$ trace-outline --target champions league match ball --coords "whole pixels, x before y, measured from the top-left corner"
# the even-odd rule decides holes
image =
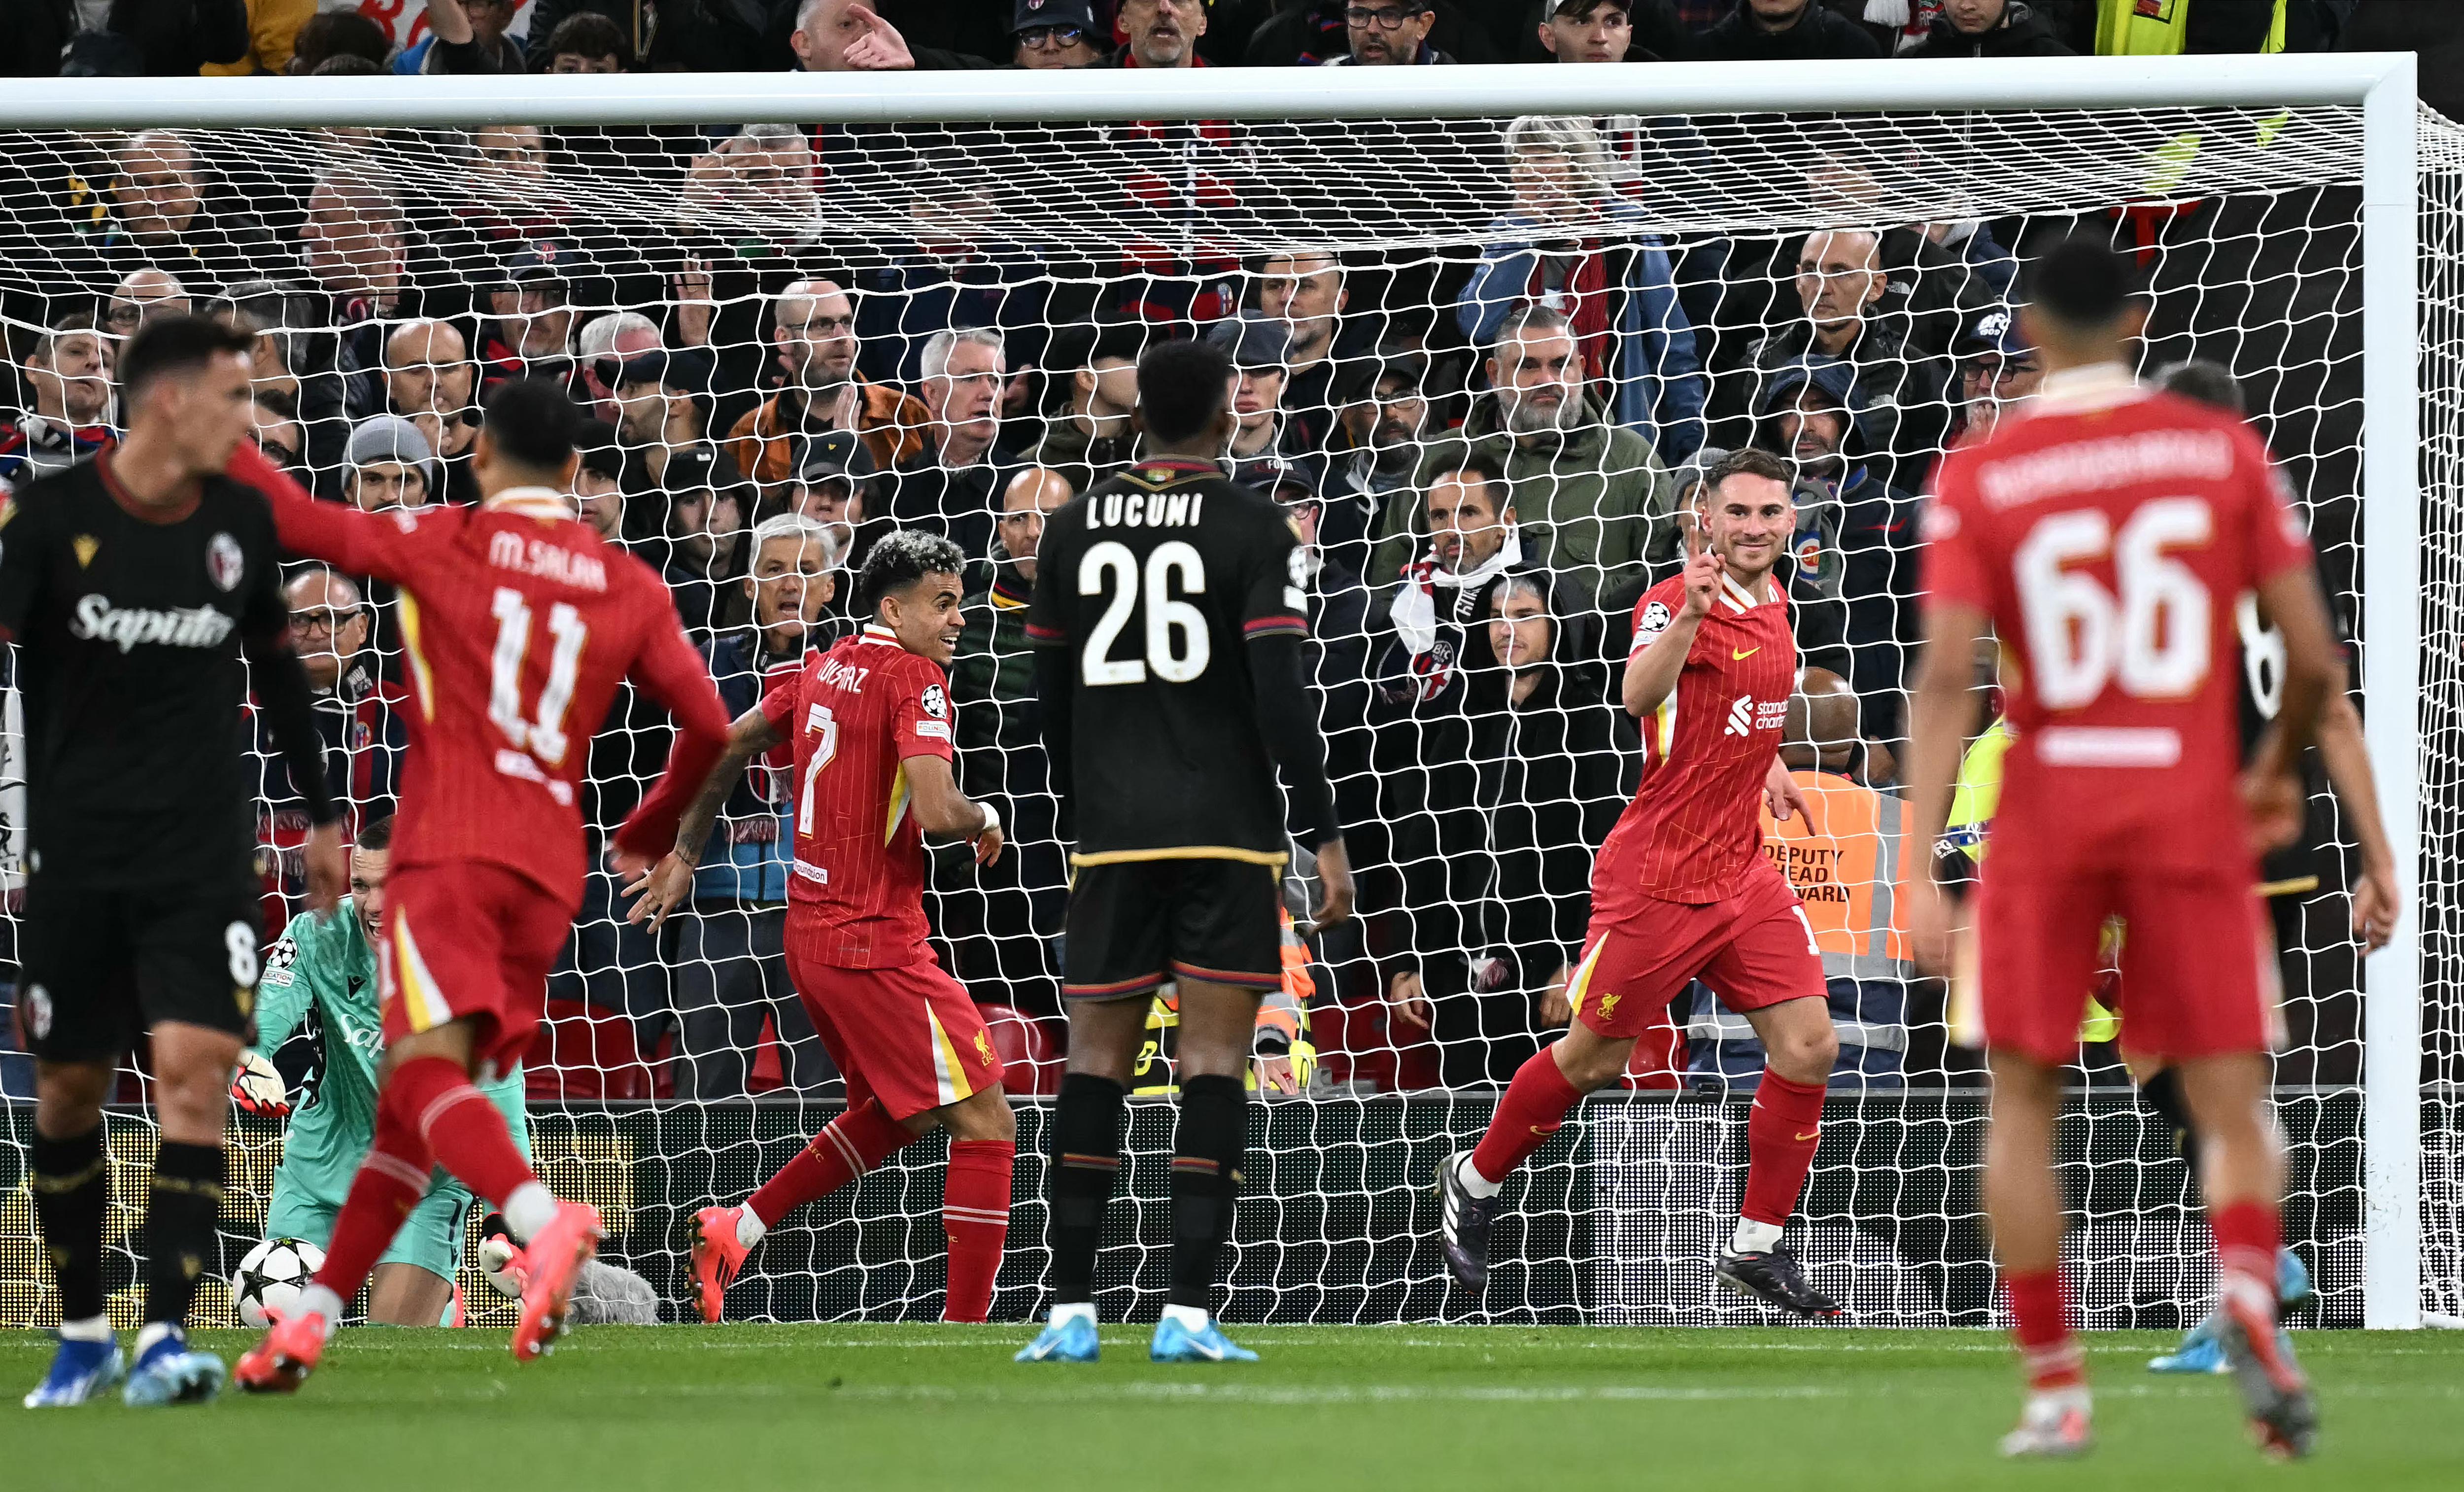
[[[312,1242],[287,1238],[259,1241],[243,1259],[230,1281],[238,1319],[243,1326],[260,1329],[270,1326],[269,1309],[289,1313],[297,1307],[302,1290],[325,1261],[323,1250]]]

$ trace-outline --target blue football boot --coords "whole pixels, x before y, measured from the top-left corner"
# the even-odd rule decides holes
[[[107,1337],[100,1341],[58,1340],[56,1351],[45,1380],[21,1400],[25,1408],[68,1407],[82,1404],[120,1382],[124,1372],[124,1361],[114,1338]]]
[[[1066,1320],[1046,1326],[1030,1345],[1016,1353],[1013,1360],[1020,1363],[1051,1362],[1089,1363],[1099,1358],[1099,1340],[1095,1323],[1086,1316],[1072,1316]]]
[[[168,1327],[142,1351],[129,1372],[123,1391],[123,1401],[131,1407],[208,1402],[217,1396],[226,1378],[226,1368],[220,1356],[190,1349],[181,1328]]]
[[[1193,1331],[1177,1320],[1167,1318],[1158,1322],[1151,1348],[1151,1359],[1157,1362],[1256,1362],[1260,1354],[1237,1345],[1224,1335],[1218,1323],[1210,1318],[1200,1330]]]

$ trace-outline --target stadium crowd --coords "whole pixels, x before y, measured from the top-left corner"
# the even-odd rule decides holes
[[[1229,470],[1285,504],[1306,541],[1315,683],[1365,912],[1294,971],[1312,1024],[1279,1016],[1261,1049],[1369,1086],[1499,1085],[1566,1019],[1565,983],[1587,916],[1591,858],[1634,785],[1641,728],[1613,694],[1641,591],[1681,564],[1693,488],[1723,454],[1753,447],[1786,463],[1798,503],[1787,578],[1805,670],[1790,717],[1790,764],[1877,823],[1892,815],[1915,606],[1915,523],[1932,457],[2029,393],[2040,372],[2006,304],[2034,221],[1866,223],[1846,182],[1833,226],[1801,234],[1661,234],[1643,226],[1641,152],[1632,122],[1525,117],[1485,141],[1506,190],[1488,232],[1453,250],[1204,257],[1126,247],[1114,260],[986,238],[961,204],[916,204],[903,241],[786,241],[770,227],[898,169],[893,143],[851,129],[483,129],[416,144],[460,175],[402,190],[378,134],[329,130],[296,156],[170,130],[18,140],[0,165],[0,302],[16,385],[0,434],[0,484],[59,469],[114,439],[113,349],[157,313],[210,308],[257,330],[257,443],[323,497],[371,510],[469,500],[477,398],[507,376],[555,376],[593,413],[577,496],[587,520],[662,573],[733,713],[755,704],[766,672],[849,627],[849,570],[884,533],[915,527],[950,537],[977,562],[951,683],[964,790],[1001,803],[1015,852],[979,874],[962,852],[938,865],[935,912],[951,967],[1030,1044],[1059,1040],[1056,939],[1068,873],[1044,759],[1023,620],[1045,514],[1140,457],[1131,370],[1151,340],[1199,335],[1221,343],[1239,372]],[[2341,0],[2206,0],[2154,22],[2116,0],[1047,0],[920,4],[431,0],[412,46],[359,11],[272,0],[57,0],[7,38],[6,71],[82,76],[1360,65],[2010,55],[2441,44],[2447,7]],[[784,781],[759,763],[727,804],[690,910],[656,939],[626,921],[620,888],[599,873],[552,995],[590,1034],[546,1067],[551,1096],[809,1092],[833,1076],[783,974]],[[397,597],[381,581],[302,566],[286,591],[327,735],[333,785],[365,823],[391,812],[408,699]],[[1848,1086],[1942,1071],[1941,1015],[1895,951],[1867,953],[1890,917],[1871,853],[1822,926]],[[589,822],[604,835],[634,804],[666,755],[665,715],[627,697],[591,748]],[[1703,999],[1635,1069],[1635,1084],[1753,1082],[1757,1052]],[[306,821],[269,745],[261,854],[271,898],[296,897]],[[607,181],[681,205],[664,229],[604,210]],[[2116,211],[2116,233],[2196,238],[2212,224]],[[1168,154],[1223,125],[1134,125]],[[1124,199],[1208,191],[1126,171]]]

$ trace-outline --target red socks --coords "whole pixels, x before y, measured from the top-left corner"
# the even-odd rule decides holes
[[[2031,1391],[2040,1393],[2079,1386],[2084,1383],[2083,1358],[2067,1322],[2065,1291],[2059,1267],[2043,1271],[2005,1273],[2005,1284],[2013,1319],[2013,1336],[2021,1352]]]
[[[2255,1288],[2273,1312],[2277,1299],[2277,1261],[2281,1242],[2278,1206],[2255,1200],[2241,1200],[2212,1208],[2209,1217],[2220,1264],[2220,1291]]]
[[[326,1260],[315,1278],[347,1304],[354,1298],[409,1214],[423,1196],[431,1177],[431,1159],[414,1126],[385,1099],[391,1089],[380,1095],[374,1141],[353,1180],[344,1204],[337,1216],[326,1249]]]
[[[1473,1169],[1484,1178],[1493,1182],[1502,1181],[1561,1128],[1565,1117],[1583,1097],[1566,1079],[1550,1047],[1544,1047],[1518,1068],[1471,1157]]]
[[[1781,1227],[1794,1212],[1817,1147],[1825,1086],[1795,1083],[1766,1070],[1759,1085],[1749,1118],[1749,1171],[1740,1213],[1747,1220]]]
[[[883,1111],[877,1101],[869,1100],[835,1120],[748,1198],[747,1205],[765,1227],[774,1226],[794,1208],[829,1195],[880,1164],[915,1138]],[[1006,1208],[1007,1191],[1002,1191],[1002,1206]]]
[[[512,1138],[504,1114],[472,1084],[469,1073],[445,1058],[423,1058],[401,1064],[385,1083],[380,1098],[381,1129],[385,1116],[408,1123],[437,1163],[482,1198],[501,1209],[517,1188],[539,1179]]]
[[[943,1219],[948,1240],[948,1287],[943,1320],[981,1324],[988,1318],[1007,1228],[1015,1148],[1012,1141],[953,1141],[946,1171]]]

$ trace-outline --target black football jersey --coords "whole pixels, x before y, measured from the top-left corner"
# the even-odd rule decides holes
[[[2243,757],[2247,761],[2277,718],[2281,700],[2286,650],[2281,631],[2260,617],[2255,594],[2244,594],[2237,603],[2236,629],[2241,645],[2238,713]],[[2338,830],[2336,812],[2321,758],[2315,751],[2304,754],[2299,777],[2306,801],[2303,828],[2295,842],[2262,858],[2262,880],[2272,885],[2294,882],[2319,873],[2319,856],[2336,852]],[[2351,640],[2343,610],[2321,566],[2319,578],[2334,636],[2349,660]]]
[[[1302,554],[1288,517],[1267,497],[1228,479],[1215,463],[1156,457],[1094,486],[1051,516],[1041,545],[1026,630],[1037,646],[1067,647],[1074,691],[1071,734],[1077,843],[1080,860],[1150,858],[1156,851],[1230,851],[1235,858],[1280,858],[1287,847],[1284,796],[1257,721],[1246,639],[1275,633],[1307,634]]]
[[[117,494],[107,453],[28,485],[0,510],[0,625],[16,643],[23,703],[31,872],[63,882],[98,886],[224,883],[250,870],[254,842],[254,788],[241,639],[276,639],[287,625],[271,509],[255,490],[217,475],[205,479],[193,508],[158,522]]]

